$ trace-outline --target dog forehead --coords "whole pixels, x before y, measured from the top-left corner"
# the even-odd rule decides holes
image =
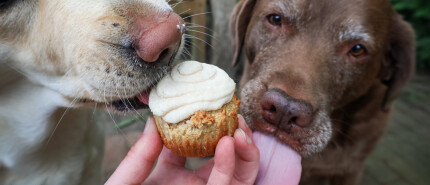
[[[301,20],[301,31],[311,32],[311,34],[320,38],[323,37],[330,40],[333,44],[340,43],[356,42],[357,41],[366,43],[370,47],[385,37],[384,35],[387,29],[392,10],[390,3],[386,0],[364,0],[360,1],[348,0],[327,0],[325,1],[308,1],[306,7],[301,14],[305,16]]]
[[[367,38],[363,32],[367,29],[363,26],[366,26],[365,22],[371,22],[370,19],[378,19],[386,17],[388,16],[383,13],[391,7],[387,0],[364,0],[360,1],[350,0],[326,0],[322,1],[314,0],[261,0],[257,2],[257,11],[264,14],[279,13],[295,26],[302,27],[308,27],[312,25],[316,26],[320,29],[322,24],[325,27],[330,27],[337,26],[342,28],[345,32],[360,36],[360,37]],[[344,34],[343,38],[351,34]]]
[[[385,37],[388,27],[388,23],[391,16],[392,10],[391,6],[387,0],[376,0],[372,1],[368,0],[359,1],[347,0],[341,0],[331,4],[327,4],[322,18],[315,20],[322,22],[326,27],[317,26],[323,28],[331,34],[329,38],[336,42],[343,43],[353,41],[361,41],[366,43],[371,46]]]
[[[276,1],[270,0],[259,0],[261,1],[257,1],[256,7],[256,12],[259,12],[263,14],[270,14],[274,13],[278,14],[282,14],[283,17],[288,19],[291,22],[297,22],[305,15],[303,15],[305,7],[309,4],[309,0],[274,0]]]

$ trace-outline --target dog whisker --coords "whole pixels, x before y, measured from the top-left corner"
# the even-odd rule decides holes
[[[202,51],[204,49],[196,46],[198,45],[196,45],[196,44],[191,42],[191,43],[188,44],[191,46],[197,47],[195,48],[199,51]],[[189,50],[187,53],[188,56],[190,56],[190,59],[194,59],[194,57]]]
[[[205,26],[195,23],[185,23],[187,26],[186,27],[189,28],[203,28],[213,33],[214,31],[211,29]],[[190,26],[187,25],[192,25]]]
[[[31,76],[30,76],[22,71],[13,66],[8,63],[6,63],[6,65],[17,72],[27,78],[31,79]]]
[[[190,11],[192,9],[188,9],[178,14],[179,15],[181,15],[185,13]]]
[[[109,45],[120,47],[126,48],[127,47],[122,44],[116,43],[110,41],[98,39],[96,39],[95,42],[99,42],[102,43]]]
[[[194,32],[195,32],[203,34],[208,36],[216,40],[217,41],[219,40],[215,39],[217,38],[212,35],[204,32],[202,32],[197,30],[193,30],[191,29],[187,31]]]
[[[72,100],[72,101],[63,113],[59,120],[55,126],[52,132],[48,138],[47,142],[45,144],[45,148],[46,148],[54,135],[55,132],[59,126],[61,122],[66,114],[70,109],[76,102],[79,98],[77,97]]]
[[[187,19],[195,16],[202,15],[210,14],[213,12],[202,12],[204,13],[199,13],[190,15],[182,18],[182,19],[186,20]]]
[[[105,103],[106,110],[108,113],[108,114],[113,122],[114,123],[114,127],[118,129],[115,130],[119,132],[117,133],[124,135],[125,133],[119,128],[117,123],[113,117],[110,111],[107,103],[108,101],[106,100],[106,96],[104,96],[105,100],[104,104]]]
[[[186,47],[184,47],[183,52],[181,55],[186,54],[189,58],[193,58],[193,57],[190,52]],[[184,45],[187,46],[191,46],[191,42],[187,41],[186,41]]]
[[[144,120],[145,118],[132,106],[131,106],[132,110],[141,118]],[[125,99],[128,101],[129,105],[132,105],[132,104],[129,99]],[[124,89],[124,93],[126,94],[125,87]]]
[[[126,98],[122,98],[118,90],[118,87],[114,87],[116,88],[116,92],[120,100],[124,105],[128,112],[130,112],[131,111],[127,105],[127,102],[126,104],[125,99],[128,99]]]
[[[187,34],[184,34],[184,37],[187,38],[196,39],[202,42],[203,42],[209,46],[214,49],[214,47],[210,44],[204,40],[195,36]]]
[[[99,103],[95,102],[94,105],[93,116],[93,118],[97,109],[97,104]]]
[[[185,48],[184,49],[184,50],[182,54],[180,55],[184,58],[186,58],[182,55],[186,55],[187,58],[193,59],[193,57],[189,51]]]
[[[173,8],[174,8],[180,4],[183,3],[183,0],[180,0],[180,1],[170,6]],[[169,2],[170,2],[170,1],[169,0]]]

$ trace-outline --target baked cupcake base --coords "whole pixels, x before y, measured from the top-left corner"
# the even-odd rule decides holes
[[[171,150],[175,154],[185,157],[204,157],[214,155],[216,146],[218,142],[222,137],[227,135],[232,136],[237,128],[238,124],[237,112],[239,107],[240,102],[234,94],[234,96],[231,101],[225,104],[219,109],[211,111],[197,111],[192,115],[186,119],[178,123],[169,123],[163,120],[162,117],[154,116],[158,130],[165,146]]]

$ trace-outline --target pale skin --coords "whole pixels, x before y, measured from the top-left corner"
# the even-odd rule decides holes
[[[293,155],[283,152],[284,148],[281,143],[268,151],[265,141],[261,133],[255,134],[255,143],[253,140],[253,134],[251,130],[247,125],[243,117],[238,115],[239,127],[234,133],[234,137],[226,136],[221,139],[217,146],[214,157],[200,168],[196,170],[190,170],[185,168],[185,164],[186,158],[175,155],[168,149],[163,146],[154,121],[152,117],[148,119],[144,133],[132,148],[113,174],[108,180],[105,185],[135,185],[139,184],[150,185],[159,185],[165,184],[174,185],[191,184],[228,185],[274,184],[297,185],[300,179],[301,173],[301,166],[299,167],[290,161]],[[260,154],[262,159],[277,159],[273,161],[260,160]],[[269,168],[259,169],[260,164]],[[260,169],[262,174],[256,179]],[[264,149],[264,151],[259,151],[258,147]],[[158,157],[158,161],[155,167],[154,166]]]
[[[120,184],[125,185],[148,184],[214,184],[218,185],[237,184],[254,184],[258,172],[260,155],[259,150],[252,140],[252,133],[250,129],[246,124],[243,118],[239,115],[239,127],[235,132],[234,137],[226,136],[221,139],[217,146],[214,158],[197,170],[189,170],[185,168],[185,162],[186,158],[175,155],[169,150],[163,146],[153,118],[149,117],[144,133],[132,148],[113,174],[108,180],[105,185],[115,185]],[[158,162],[153,170],[153,167],[158,157]]]

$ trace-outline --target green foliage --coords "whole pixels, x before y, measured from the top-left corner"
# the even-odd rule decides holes
[[[394,9],[404,16],[404,19],[412,24],[415,30],[416,35],[417,39],[417,69],[430,69],[430,0],[391,0]]]

